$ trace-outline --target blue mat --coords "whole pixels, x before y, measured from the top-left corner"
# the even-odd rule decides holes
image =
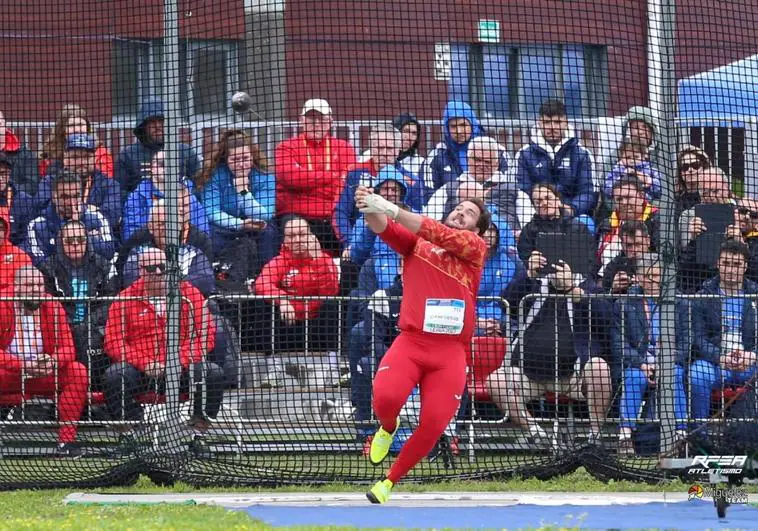
[[[718,520],[712,501],[694,500],[690,502],[597,506],[567,505],[559,506],[532,505],[526,504],[500,507],[393,507],[390,503],[384,506],[348,507],[325,506],[319,507],[256,505],[244,509],[250,516],[274,526],[338,525],[368,528],[372,527],[455,528],[521,528],[545,526],[565,526],[602,529],[649,528],[696,530],[705,529],[758,529],[758,508],[741,505],[729,506],[726,519]]]

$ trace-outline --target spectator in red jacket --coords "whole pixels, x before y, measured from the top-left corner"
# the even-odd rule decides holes
[[[274,308],[268,305],[255,311],[257,336],[263,341],[263,350],[270,354],[277,351],[299,351],[305,348],[306,331],[305,322],[309,322],[308,331],[309,349],[313,351],[331,350],[335,347],[337,331],[334,325],[337,321],[334,305],[321,300],[294,300],[289,297],[324,296],[335,296],[339,290],[338,271],[333,259],[324,252],[304,219],[294,216],[283,217],[284,240],[280,254],[265,266],[252,287],[255,294],[268,297]],[[278,380],[278,367],[275,360],[269,367],[268,382],[274,385]],[[271,333],[274,333],[274,351],[271,350]],[[271,316],[274,309],[274,327],[271,331]]]
[[[333,255],[339,252],[340,242],[331,223],[332,216],[344,183],[346,172],[356,161],[354,148],[347,142],[333,137],[330,132],[333,122],[331,109],[327,101],[319,98],[306,101],[301,112],[299,122],[301,130],[300,134],[279,144],[275,151],[277,216],[293,214],[308,220],[312,230],[326,251]]]
[[[7,207],[0,207],[0,293],[8,291],[12,294],[15,273],[19,268],[33,264],[28,254],[21,249],[10,242],[11,226],[9,211]]]
[[[85,366],[76,361],[74,343],[64,308],[59,302],[45,295],[44,290],[45,281],[41,272],[32,266],[24,266],[17,270],[14,277],[15,295],[24,301],[0,301],[0,392],[9,394],[22,392],[22,381],[25,395],[53,397],[58,394],[58,419],[60,423],[56,455],[60,457],[78,457],[82,451],[75,444],[77,427],[74,423],[80,419],[86,400],[88,378]]]
[[[104,387],[109,414],[115,419],[141,420],[143,410],[137,400],[139,394],[155,389],[162,394],[165,390],[167,309],[166,259],[163,250],[151,248],[140,255],[141,277],[120,293],[119,298],[132,300],[117,300],[110,306],[105,333],[104,350],[113,362],[104,375]],[[180,392],[188,393],[190,382],[190,369],[193,369],[193,381],[197,383],[205,379],[205,390],[198,384],[194,394],[193,414],[189,424],[196,430],[195,442],[199,443],[202,436],[218,413],[223,396],[224,374],[220,366],[203,360],[205,356],[214,347],[215,328],[201,293],[188,282],[180,282],[182,302],[180,311],[179,352],[182,371],[181,375]],[[203,411],[203,392],[207,395]]]

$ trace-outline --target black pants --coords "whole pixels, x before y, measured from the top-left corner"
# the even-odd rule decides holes
[[[309,351],[336,351],[339,343],[339,308],[337,303],[328,301],[322,305],[317,316],[309,320],[306,327],[306,321],[299,321],[291,325],[284,323],[275,304],[261,301],[255,301],[255,308],[252,315],[256,350],[268,354],[282,352],[305,351],[307,337]]]
[[[142,407],[136,400],[136,396],[142,393],[153,391],[160,393],[165,393],[165,377],[156,380],[149,377],[130,364],[124,363],[118,363],[110,366],[105,373],[104,380],[105,395],[108,411],[112,419],[117,420],[137,421],[142,419]],[[215,418],[218,413],[223,398],[224,386],[224,372],[216,363],[205,362],[190,365],[190,369],[194,371],[193,375],[195,387],[193,410],[193,418]],[[185,393],[189,391],[190,382],[189,370],[182,370],[180,382],[180,392]],[[207,393],[207,398],[203,412],[203,388],[201,384],[203,377],[205,371],[205,389]]]

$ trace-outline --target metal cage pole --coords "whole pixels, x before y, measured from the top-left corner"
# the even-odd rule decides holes
[[[180,411],[179,396],[181,366],[179,354],[181,294],[179,288],[181,277],[178,260],[181,229],[178,217],[178,200],[181,177],[179,127],[181,121],[180,94],[181,85],[179,63],[180,52],[178,14],[178,0],[164,0],[163,81],[163,97],[166,105],[164,131],[166,176],[165,183],[166,212],[168,221],[166,229],[166,254],[167,264],[166,279],[168,290],[167,310],[166,381],[166,401],[170,419],[178,420]]]
[[[661,424],[661,451],[666,453],[672,450],[675,440],[676,420],[674,414],[675,390],[676,332],[676,301],[675,297],[676,277],[677,240],[675,216],[675,194],[677,137],[676,128],[677,109],[675,59],[675,0],[648,0],[648,77],[650,106],[659,119],[657,140],[660,148],[664,181],[659,211],[660,219],[660,255],[662,260],[661,313],[661,342],[658,354],[658,375],[660,398],[658,406]]]

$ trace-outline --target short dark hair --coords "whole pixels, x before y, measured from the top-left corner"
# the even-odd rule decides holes
[[[644,189],[643,185],[637,177],[633,175],[624,175],[618,180],[613,184],[612,188],[615,196],[615,191],[619,188],[623,186],[631,186],[638,192],[643,193]]]
[[[64,170],[54,176],[54,181],[53,186],[56,190],[59,186],[67,184],[75,184],[82,185],[82,179],[78,174],[68,170]]]
[[[739,254],[743,256],[746,261],[748,261],[750,257],[750,252],[749,247],[745,244],[737,240],[730,239],[722,243],[719,250],[719,258],[724,253]]]
[[[542,103],[539,110],[539,116],[550,117],[554,117],[567,116],[567,113],[565,105],[562,101],[555,99],[550,99]]]
[[[641,232],[650,238],[650,234],[647,226],[644,222],[636,220],[624,221],[620,227],[619,234],[620,237],[629,236],[634,236],[637,232]]]
[[[492,216],[491,214],[482,200],[478,198],[472,198],[464,201],[461,201],[457,204],[460,204],[466,201],[474,204],[478,207],[480,211],[480,215],[476,225],[479,235],[482,237],[492,224]]]

